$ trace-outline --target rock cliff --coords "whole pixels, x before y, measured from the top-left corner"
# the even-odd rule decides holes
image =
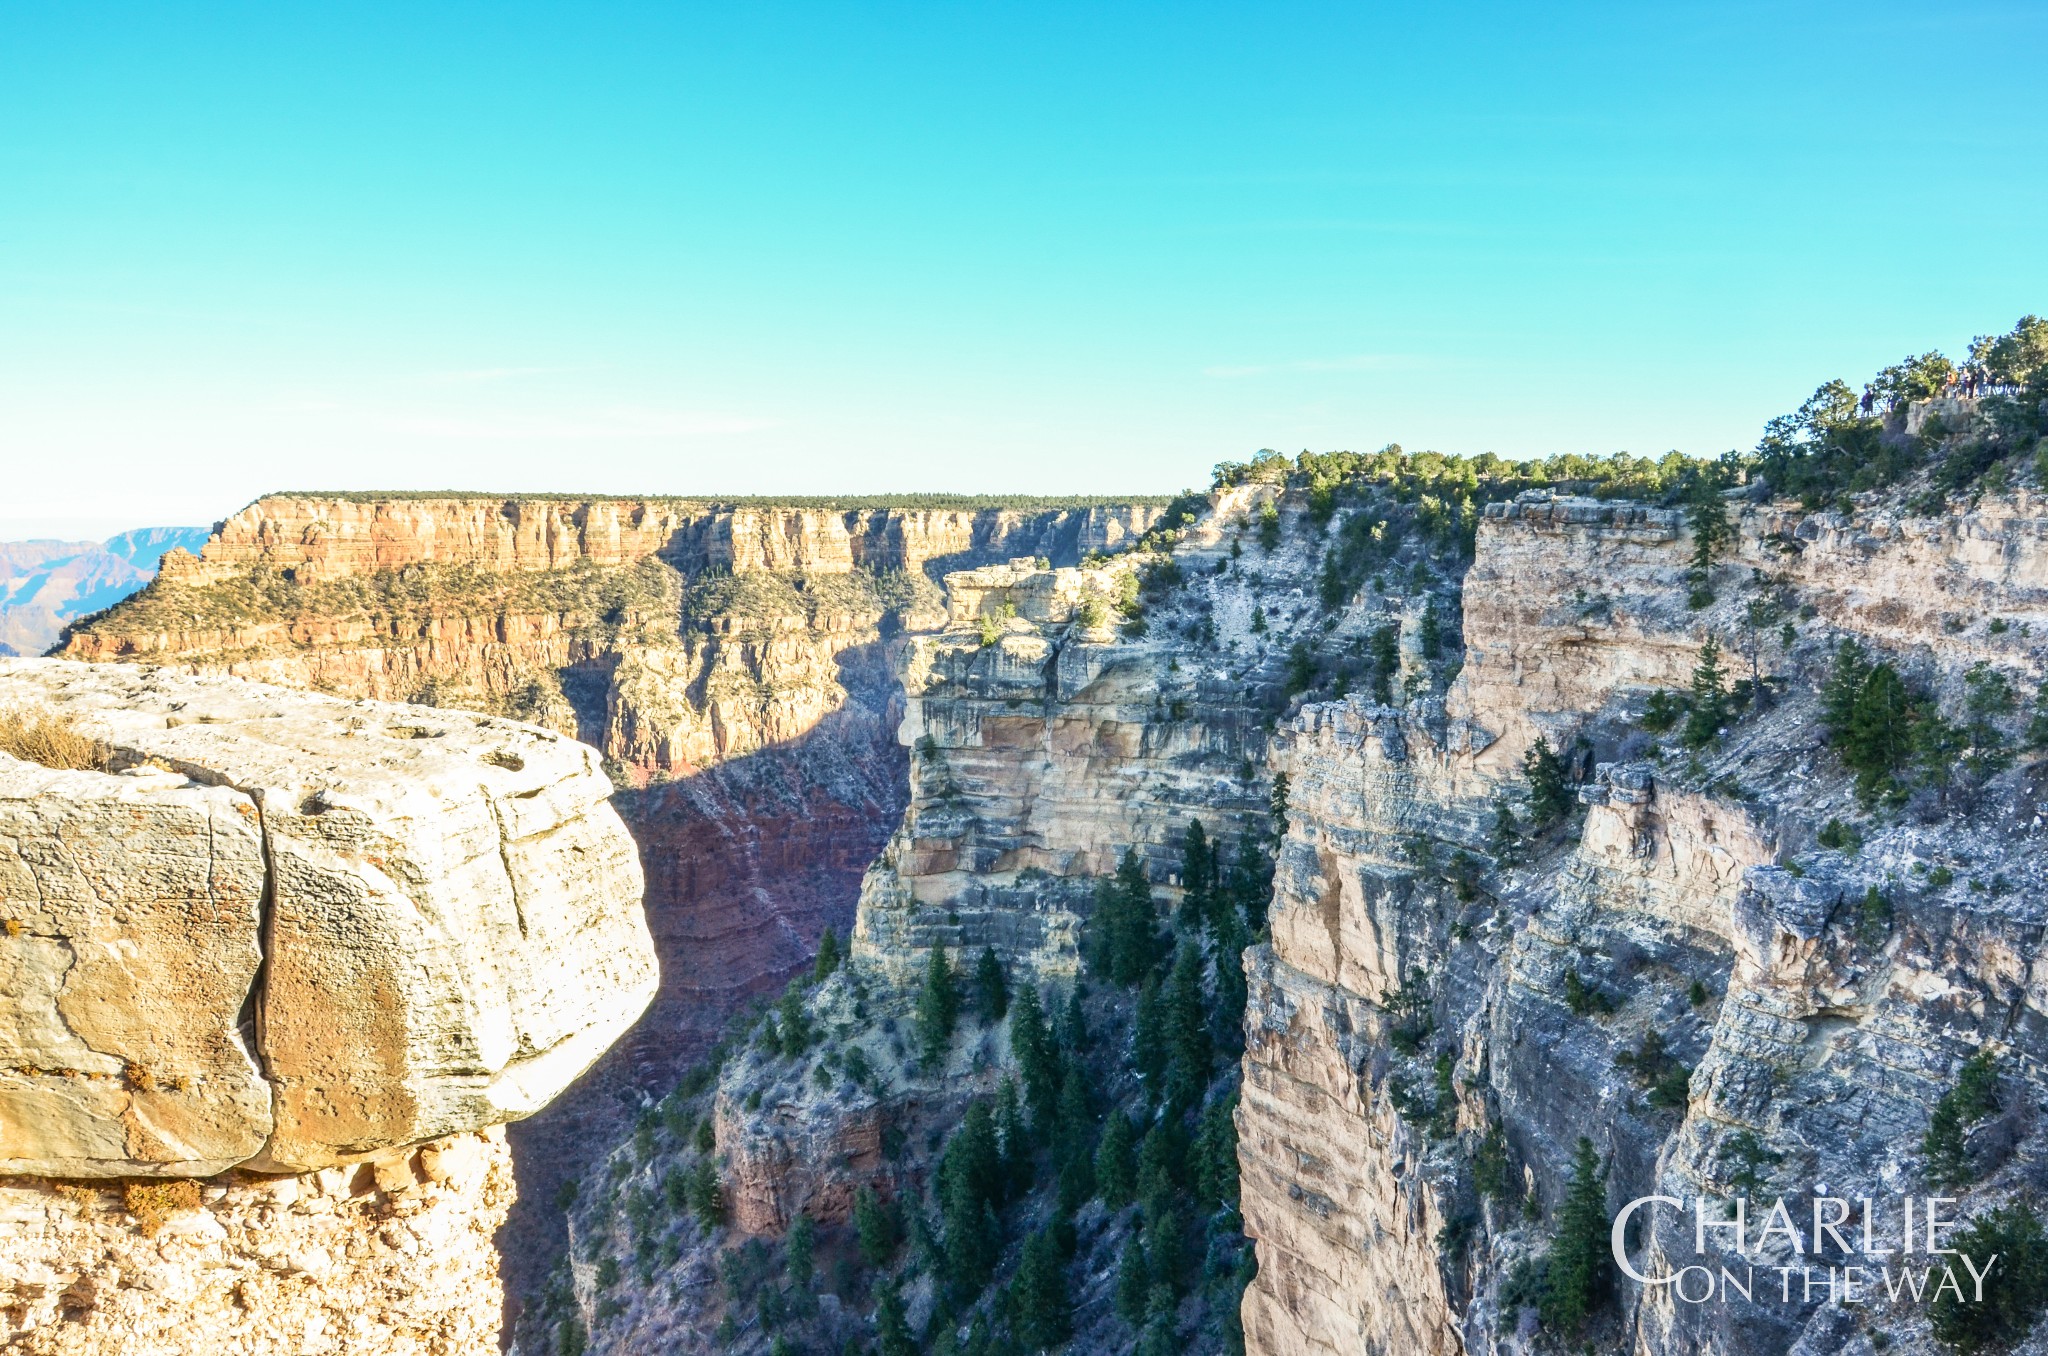
[[[1278,859],[1271,943],[1253,950],[1240,1136],[1245,1220],[1260,1259],[1243,1317],[1250,1351],[1509,1352],[1542,1345],[1526,1275],[1540,1268],[1583,1134],[1603,1162],[1610,1207],[1637,1196],[1829,1195],[1891,1199],[1932,1189],[1916,1146],[1965,1055],[1997,1051],[2011,1108],[2040,1098],[2042,1057],[2028,995],[2041,873],[2033,764],[1996,775],[1967,807],[1929,803],[1908,817],[1873,816],[1829,751],[1817,693],[1845,636],[1891,658],[1939,703],[1989,681],[2031,691],[2041,671],[2031,636],[2048,623],[2032,501],[2023,495],[1933,517],[1732,502],[1733,541],[1708,581],[1719,600],[1692,607],[1693,534],[1681,512],[1543,494],[1486,509],[1465,583],[1465,666],[1440,718],[1359,700],[1307,707],[1285,727],[1274,756],[1292,786],[1288,836]],[[1600,1348],[1649,1352],[1928,1349],[1928,1308],[1904,1300],[1863,1308],[1801,1295],[1796,1275],[1789,1302],[1693,1304],[1626,1282],[1589,1333]],[[1688,687],[1708,637],[1719,637],[1737,674],[1763,673],[1748,710],[1692,753],[1643,732],[1648,699]],[[1499,811],[1524,810],[1523,760],[1540,736],[1583,770],[1577,810],[1535,838],[1500,837]],[[2029,1195],[2043,1148],[2028,1124],[2007,1126],[1978,1163],[1966,1211]],[[1697,1262],[1689,1219],[1675,1215],[1644,1234],[1637,1270],[1654,1276]],[[1726,1251],[1704,1260],[1737,1268],[1758,1261]]]
[[[562,1182],[621,1136],[638,1101],[667,1088],[713,1043],[730,1013],[805,967],[824,930],[848,928],[863,873],[901,817],[907,794],[895,657],[905,630],[939,625],[946,612],[937,572],[1030,555],[1074,566],[1084,553],[1128,545],[1163,511],[1155,501],[1070,507],[821,508],[660,500],[277,495],[222,521],[196,559],[176,553],[151,589],[70,632],[66,654],[87,660],[156,664],[333,693],[513,716],[575,735],[602,752],[643,865],[649,926],[664,964],[652,1009],[572,1095],[512,1132],[524,1192],[507,1254],[516,1286],[560,1226],[549,1206]]]
[[[640,909],[640,868],[593,752],[571,740],[495,718],[335,699],[152,669],[16,659],[0,663],[0,712],[18,728],[61,728],[91,754],[54,767],[0,753],[0,1173],[73,1184],[7,1186],[0,1312],[33,1351],[170,1350],[416,1349],[415,1328],[447,1352],[488,1350],[495,1327],[495,1259],[475,1246],[509,1203],[500,1124],[532,1114],[571,1083],[641,1015],[655,989],[655,957]],[[417,1253],[410,1228],[468,1241],[418,1272],[335,1222],[336,1205],[376,1191],[389,1200],[339,1208],[385,1220],[386,1251]],[[158,1239],[143,1241],[84,1182],[128,1178],[128,1207]],[[429,1299],[416,1292],[439,1269],[463,1290]],[[268,1293],[308,1289],[308,1308]]]

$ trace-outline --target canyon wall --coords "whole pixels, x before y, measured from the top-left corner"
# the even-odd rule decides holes
[[[569,1095],[512,1132],[522,1189],[506,1251],[516,1291],[560,1236],[554,1194],[621,1136],[643,1097],[662,1093],[712,1044],[732,1012],[805,966],[825,929],[848,930],[863,874],[901,817],[908,793],[896,662],[906,632],[944,624],[945,603],[936,572],[1030,555],[1073,566],[1083,554],[1131,542],[1162,512],[1150,501],[1071,508],[830,509],[667,500],[282,495],[265,497],[221,523],[196,560],[176,553],[151,589],[70,632],[66,654],[87,660],[164,665],[334,693],[509,715],[572,734],[601,751],[643,864],[648,923],[664,966],[651,1010]]]
[[[1465,666],[1439,720],[1427,707],[1395,710],[1357,699],[1307,707],[1284,727],[1273,761],[1291,777],[1290,819],[1276,877],[1271,942],[1247,953],[1252,985],[1239,1129],[1244,1215],[1260,1264],[1243,1309],[1248,1350],[1278,1356],[1312,1352],[1519,1352],[1540,1348],[1532,1291],[1509,1283],[1543,1259],[1581,1134],[1603,1162],[1610,1208],[1636,1196],[1873,1196],[1926,1192],[1917,1147],[1936,1102],[1972,1051],[1999,1051],[2010,1105],[2031,1105],[2043,1092],[2042,1012],[2031,986],[2043,873],[2030,763],[1990,786],[1974,811],[1868,818],[1821,739],[1816,690],[1837,637],[1860,637],[1937,695],[1959,693],[1965,668],[1983,662],[2030,692],[2043,670],[2035,638],[2048,620],[2037,506],[2024,496],[1930,519],[1864,511],[1851,517],[1731,500],[1735,543],[1711,576],[1715,602],[1689,606],[1692,539],[1679,512],[1537,494],[1486,509],[1465,588]],[[1932,1350],[1925,1305],[1824,1302],[1681,1304],[1668,1289],[1622,1283],[1584,1338],[1600,1350],[1739,1353],[1854,1350]],[[1722,639],[1733,675],[1777,675],[1768,696],[1697,755],[1660,751],[1639,724],[1651,691],[1685,687],[1708,635]],[[1508,849],[1492,825],[1502,803],[1521,807],[1521,758],[1540,734],[1587,772],[1577,815]],[[2026,1117],[1996,1132],[1966,1214],[2030,1192],[2045,1148]],[[1673,1213],[1630,1245],[1639,1272],[1759,1260],[1694,1254],[1690,1220]],[[1849,854],[1815,847],[1821,825],[1835,818],[1863,825]]]

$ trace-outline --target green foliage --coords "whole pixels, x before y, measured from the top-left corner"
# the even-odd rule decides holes
[[[1984,1283],[1982,1303],[1977,1302],[1973,1285],[1964,1274],[1957,1275],[1963,1292],[1938,1291],[1929,1310],[1934,1337],[1965,1356],[2017,1350],[2048,1305],[2048,1234],[2027,1202],[2016,1202],[1992,1211],[1951,1235],[1948,1246],[1966,1256],[1982,1271],[1990,1257],[1997,1259]]]
[[[1858,795],[1866,804],[1903,799],[1905,787],[1899,776],[1913,760],[1940,774],[1950,765],[1949,753],[1955,746],[1954,732],[1927,706],[1916,701],[1890,663],[1873,663],[1853,640],[1838,643],[1833,669],[1822,691],[1823,723],[1846,767],[1856,774]]]
[[[1978,786],[2011,765],[2013,758],[2010,742],[2002,726],[2014,711],[2016,704],[2008,679],[2000,672],[1980,662],[1966,672],[1962,730],[1967,749],[1963,759],[1965,775],[1973,786]]]
[[[1025,1096],[1036,1122],[1042,1129],[1050,1126],[1054,1117],[1060,1082],[1059,1052],[1043,1015],[1041,1001],[1035,985],[1026,983],[1019,986],[1013,1006],[1009,1039],[1011,1054],[1024,1081]]]
[[[1721,498],[1719,482],[1713,476],[1702,474],[1695,478],[1687,495],[1686,516],[1688,527],[1693,536],[1693,552],[1688,577],[1690,590],[1689,605],[1697,610],[1713,603],[1712,568],[1716,557],[1724,552],[1734,533],[1729,520],[1725,501]]]
[[[1276,502],[1269,499],[1261,504],[1258,516],[1257,541],[1263,552],[1270,553],[1278,547],[1281,536],[1281,522]]]
[[[1250,619],[1249,628],[1252,634],[1265,634],[1268,629],[1268,621],[1262,605],[1255,605]]]
[[[976,1009],[987,1022],[999,1021],[1008,1011],[1010,1000],[1008,977],[1000,960],[992,947],[985,947],[977,962],[973,983]]]
[[[943,1217],[942,1273],[956,1302],[969,1302],[987,1285],[1000,1253],[1002,1236],[996,1213],[1006,1196],[1009,1179],[1003,1170],[994,1115],[986,1101],[976,1101],[947,1145],[939,1164],[938,1178]]]
[[[716,1164],[710,1158],[700,1158],[688,1171],[684,1195],[689,1208],[701,1228],[708,1232],[724,1223],[725,1203]]]
[[[1694,979],[1688,988],[1687,995],[1689,1005],[1695,1008],[1704,1007],[1710,1000],[1710,994],[1704,983],[1698,979]]]
[[[1087,941],[1090,969],[1124,987],[1137,984],[1156,967],[1161,957],[1162,945],[1156,925],[1156,910],[1148,877],[1134,850],[1127,849],[1113,879],[1099,883]]]
[[[1388,706],[1393,700],[1393,681],[1399,674],[1398,626],[1390,622],[1376,627],[1368,634],[1367,651],[1370,667],[1370,691],[1374,702]]]
[[[1183,925],[1211,919],[1219,881],[1217,850],[1209,840],[1199,819],[1191,819],[1183,833],[1180,880],[1183,894],[1180,918]]]
[[[1894,914],[1893,902],[1875,885],[1870,885],[1858,909],[1856,925],[1859,938],[1867,945],[1880,945],[1890,931]]]
[[[1609,1218],[1606,1206],[1605,1173],[1590,1139],[1581,1136],[1575,1148],[1572,1177],[1558,1216],[1557,1231],[1545,1260],[1542,1297],[1539,1308],[1544,1325],[1561,1334],[1577,1334],[1587,1319],[1604,1302],[1610,1285]]]
[[[818,950],[813,969],[813,982],[822,981],[837,969],[843,958],[842,947],[836,930],[828,927],[821,936]]]
[[[951,1043],[961,1006],[957,980],[943,947],[931,947],[925,982],[916,1004],[916,1022],[922,1056],[927,1065],[935,1065],[942,1060]]]
[[[1011,1321],[1016,1335],[1029,1349],[1046,1350],[1067,1340],[1073,1333],[1073,1306],[1066,1265],[1051,1230],[1036,1231],[1026,1243],[1010,1292]]]
[[[1569,813],[1573,800],[1564,765],[1545,736],[1540,735],[1524,755],[1523,768],[1532,826],[1539,831],[1557,823]]]
[[[1922,1142],[1926,1178],[1934,1186],[1948,1188],[1962,1187],[1975,1179],[1975,1168],[1968,1151],[1966,1133],[1970,1127],[2000,1109],[1999,1080],[1995,1053],[1984,1049],[1965,1062],[1959,1071],[1955,1086],[1938,1100]]]
[[[1721,665],[1721,650],[1718,640],[1710,635],[1702,645],[1691,681],[1689,710],[1681,740],[1688,748],[1699,749],[1713,743],[1729,716],[1728,696],[1725,690],[1725,673]]]
[[[1203,989],[1204,964],[1198,948],[1184,944],[1178,950],[1170,975],[1162,991],[1161,1002],[1166,1060],[1164,1089],[1170,1104],[1181,1109],[1192,1105],[1207,1085],[1212,1048],[1209,1037],[1208,1012]]]
[[[1136,1130],[1129,1116],[1120,1111],[1111,1113],[1105,1124],[1095,1155],[1094,1166],[1097,1192],[1111,1209],[1120,1209],[1135,1199],[1137,1187]]]
[[[1314,685],[1317,675],[1317,663],[1314,653],[1305,640],[1297,640],[1290,646],[1284,678],[1284,692],[1291,697],[1306,692]]]
[[[1647,701],[1641,723],[1646,731],[1653,734],[1662,734],[1671,730],[1685,713],[1685,703],[1666,689],[1658,689],[1653,691]]]
[[[785,1246],[785,1269],[789,1281],[800,1290],[808,1288],[813,1281],[816,1237],[816,1224],[809,1214],[800,1212],[788,1231]]]
[[[1576,968],[1564,972],[1564,997],[1568,1008],[1575,1015],[1582,1017],[1598,1014],[1607,1014],[1614,1011],[1614,1003],[1607,994],[1587,984]]]
[[[1483,1198],[1494,1200],[1508,1200],[1513,1192],[1506,1138],[1500,1124],[1490,1124],[1475,1152],[1472,1163],[1472,1178],[1475,1189]]]
[[[1515,817],[1511,802],[1503,793],[1495,799],[1493,820],[1489,835],[1488,852],[1503,864],[1512,863],[1518,854],[1521,841],[1520,829]]]
[[[1815,837],[1819,846],[1853,855],[1861,846],[1861,836],[1854,827],[1832,816]]]
[[[910,1329],[899,1293],[893,1282],[884,1282],[878,1286],[876,1317],[875,1321],[879,1356],[921,1356],[920,1348]]]
[[[863,1262],[872,1267],[884,1267],[892,1260],[900,1240],[900,1232],[893,1210],[884,1205],[871,1187],[863,1186],[856,1191],[853,1214],[858,1252]]]
[[[1745,1129],[1732,1134],[1721,1146],[1719,1157],[1728,1167],[1728,1183],[1740,1194],[1748,1195],[1761,1193],[1768,1184],[1763,1170],[1782,1162],[1784,1155],[1770,1149],[1754,1131]]]

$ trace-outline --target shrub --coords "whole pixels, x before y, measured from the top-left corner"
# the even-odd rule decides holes
[[[197,1182],[187,1179],[132,1181],[123,1184],[123,1198],[125,1206],[145,1234],[154,1235],[175,1212],[200,1208],[201,1200]]]
[[[107,745],[83,733],[61,715],[53,711],[14,708],[0,711],[0,752],[56,770],[108,771],[112,751]]]
[[[1938,1100],[1922,1142],[1928,1182],[1940,1187],[1958,1187],[1968,1184],[1976,1176],[1965,1139],[1968,1128],[2000,1109],[1995,1053],[1984,1049],[1965,1062],[1958,1074],[1956,1084]]]
[[[2048,1235],[2028,1204],[2020,1202],[1993,1211],[1951,1236],[1949,1246],[1972,1259],[1997,1257],[1984,1284],[1983,1300],[1938,1291],[1930,1309],[1931,1328],[1938,1339],[1962,1353],[2015,1351],[2048,1303]]]

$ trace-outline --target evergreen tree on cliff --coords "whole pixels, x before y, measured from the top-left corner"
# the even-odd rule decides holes
[[[924,1062],[934,1065],[941,1062],[951,1042],[961,1005],[957,982],[943,947],[934,946],[931,950],[925,985],[919,996],[916,1011],[917,1026]]]
[[[1544,1324],[1559,1333],[1576,1333],[1605,1298],[1610,1279],[1610,1221],[1606,1204],[1605,1174],[1591,1140],[1581,1136],[1574,1153],[1572,1178],[1558,1217],[1558,1233],[1546,1260],[1541,1315]]]
[[[1545,736],[1540,735],[1524,756],[1524,774],[1530,802],[1530,815],[1534,828],[1545,828],[1563,818],[1572,805],[1572,795],[1563,764]]]

